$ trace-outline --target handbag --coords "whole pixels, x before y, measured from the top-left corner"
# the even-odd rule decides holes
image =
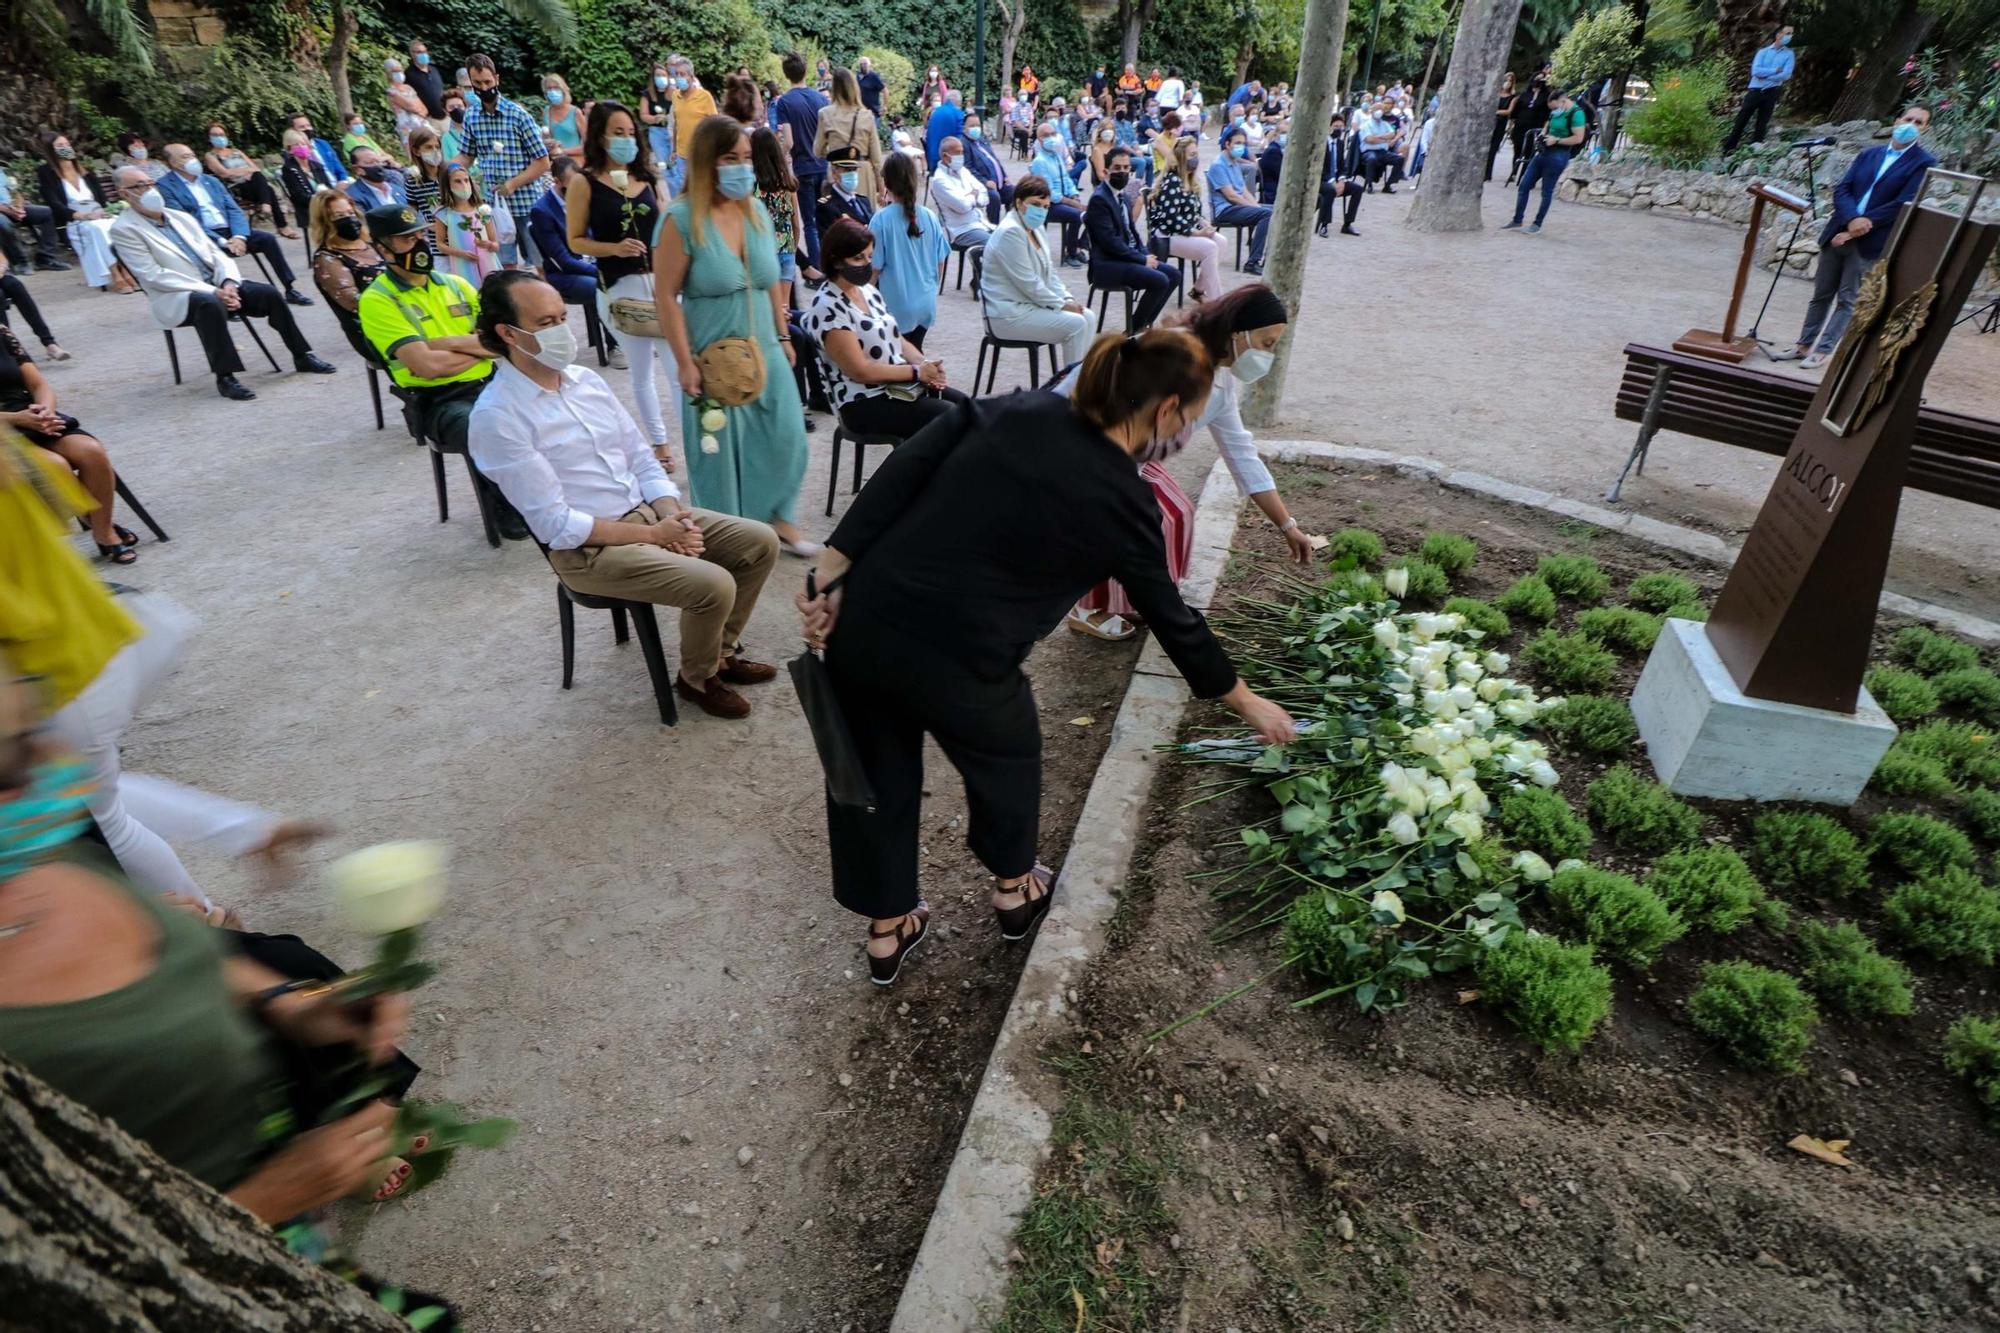
[[[696,353],[703,394],[725,407],[743,406],[757,399],[765,387],[766,370],[762,353],[754,337],[754,307],[746,257],[745,261],[746,329],[751,336],[720,338]]]
[[[649,298],[624,297],[611,299],[606,306],[614,331],[623,336],[659,339],[664,337],[656,300]],[[652,286],[651,276],[647,275],[649,291]]]
[[[877,800],[855,746],[853,737],[822,653],[808,649],[787,665],[822,764],[828,795],[835,804],[872,812]],[[807,598],[817,597],[814,574],[807,573]],[[825,589],[830,593],[838,587],[842,579],[835,579]]]

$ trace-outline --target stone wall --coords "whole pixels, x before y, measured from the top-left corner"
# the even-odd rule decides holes
[[[215,8],[198,0],[147,0],[146,6],[155,30],[157,44],[170,59],[173,51],[178,48],[196,48],[216,45],[222,40],[226,30],[224,22]]]

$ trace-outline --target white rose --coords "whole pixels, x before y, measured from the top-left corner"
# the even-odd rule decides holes
[[[1554,768],[1545,760],[1535,760],[1528,768],[1527,775],[1532,782],[1546,788],[1552,788],[1559,784],[1559,776]]]
[[[1406,919],[1405,909],[1399,895],[1388,889],[1375,893],[1370,901],[1370,911],[1388,914],[1398,926]]]
[[[1442,743],[1436,731],[1428,726],[1412,730],[1407,737],[1407,744],[1412,751],[1428,756],[1436,756],[1440,751]]]
[[[1460,809],[1446,816],[1443,821],[1445,827],[1464,841],[1469,843],[1478,841],[1483,834],[1483,823],[1479,816],[1469,811]]]
[[[1399,844],[1407,845],[1417,842],[1421,834],[1415,821],[1409,813],[1399,811],[1387,821],[1386,828],[1391,837]]]
[[[1391,595],[1400,598],[1407,593],[1409,577],[1407,567],[1397,567],[1386,572],[1383,577],[1383,585]]]
[[[450,848],[442,842],[414,840],[385,843],[343,856],[326,868],[336,910],[351,928],[378,937],[418,926],[435,916],[444,897],[444,876]]]
[[[702,453],[711,455],[719,452],[719,442],[713,434],[705,434],[701,437],[699,446]]]
[[[1394,696],[1396,702],[1399,707],[1407,709],[1413,707],[1416,698],[1413,694],[1405,692],[1398,692]]]
[[[1454,668],[1454,673],[1458,681],[1467,685],[1474,685],[1480,683],[1485,673],[1481,667],[1475,662],[1458,662]]]
[[[1491,651],[1484,656],[1484,665],[1487,672],[1494,675],[1502,675],[1508,670],[1512,662],[1508,655],[1497,651]]]
[[[1496,711],[1500,717],[1511,723],[1518,725],[1524,724],[1532,720],[1534,713],[1533,707],[1520,700],[1508,699],[1497,704]]]
[[[1475,761],[1483,761],[1492,757],[1493,751],[1491,743],[1482,737],[1476,736],[1467,740],[1464,747],[1468,755]]]
[[[1477,683],[1476,690],[1479,698],[1489,703],[1497,702],[1505,691],[1505,681],[1496,676],[1488,675]]]
[[[1443,777],[1432,775],[1426,778],[1423,785],[1426,809],[1433,811],[1441,810],[1454,804],[1456,797],[1449,783]]]
[[[699,419],[699,424],[702,430],[711,434],[720,431],[725,427],[727,419],[725,414],[720,407],[711,407],[702,413]]]
[[[1398,645],[1400,638],[1399,631],[1393,621],[1385,619],[1375,623],[1372,628],[1373,638],[1383,649],[1393,649]]]
[[[1524,850],[1517,853],[1512,860],[1511,864],[1513,868],[1519,871],[1524,879],[1530,882],[1545,882],[1553,877],[1554,871],[1544,858],[1533,852]]]
[[[1479,701],[1473,689],[1467,685],[1459,685],[1449,689],[1448,696],[1455,707],[1461,711],[1471,708]]]
[[[1475,815],[1483,817],[1491,811],[1491,804],[1483,789],[1475,784],[1469,786],[1459,794],[1459,806]]]

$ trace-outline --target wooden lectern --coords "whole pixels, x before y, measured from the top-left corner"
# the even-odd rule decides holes
[[[1737,364],[1745,360],[1756,347],[1755,340],[1747,336],[1737,337],[1736,327],[1762,227],[1766,202],[1788,212],[1802,215],[1808,211],[1808,203],[1796,196],[1758,182],[1748,189],[1754,201],[1725,319],[1721,332],[1694,328],[1673,343],[1673,350]]]

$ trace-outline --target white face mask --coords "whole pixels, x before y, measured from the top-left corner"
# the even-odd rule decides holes
[[[138,205],[142,211],[152,215],[162,214],[165,206],[162,192],[155,187],[143,192],[138,201]]]
[[[577,346],[573,330],[566,323],[535,332],[515,328],[517,333],[525,334],[535,340],[536,350],[530,353],[533,359],[552,370],[560,371],[571,365],[576,360]]]
[[[1271,369],[1274,359],[1274,351],[1249,346],[1237,355],[1231,367],[1232,372],[1239,381],[1246,384],[1254,382],[1264,377]]]

